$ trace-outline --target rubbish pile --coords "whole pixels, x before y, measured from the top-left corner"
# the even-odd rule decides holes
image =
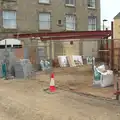
[[[113,71],[109,70],[106,70],[105,65],[102,65],[98,67],[94,66],[94,74],[93,85],[103,87],[107,87],[113,85],[114,75],[113,76]]]

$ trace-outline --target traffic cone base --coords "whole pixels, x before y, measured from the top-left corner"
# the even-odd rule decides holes
[[[50,86],[50,92],[55,92],[56,90],[55,86]]]

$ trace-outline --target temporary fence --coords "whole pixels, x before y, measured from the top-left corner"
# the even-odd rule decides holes
[[[54,64],[56,59],[58,56],[64,56],[79,55],[83,57],[83,59],[85,59],[90,56],[93,57],[94,57],[102,62],[104,62],[108,64],[109,66],[110,64],[113,68],[118,70],[120,67],[119,68],[120,54],[120,43],[118,39],[115,40],[111,39],[79,39],[73,40],[75,39],[61,40],[51,40],[43,41],[33,38],[35,39],[30,39],[30,38],[28,39],[23,41],[22,44],[22,48],[17,49],[13,48],[12,47],[12,52],[14,52],[14,55],[19,59],[29,59],[35,69],[35,71],[39,71],[41,69],[40,65],[40,61],[42,60],[46,60],[50,62],[51,68],[46,72],[49,73],[52,71],[53,62]],[[113,62],[113,66],[112,66],[112,62]]]
[[[64,56],[75,55],[79,55],[83,56],[83,59],[86,59],[86,57],[91,56],[92,56],[101,61],[107,63],[111,69],[114,69],[119,70],[120,68],[120,40],[118,39],[80,39],[82,40],[78,39],[74,40],[70,39],[72,40],[53,40],[55,41],[50,40],[43,42],[45,41],[37,41],[37,44],[35,45],[32,44],[30,48],[29,46],[31,45],[26,45],[25,44],[24,49],[28,48],[31,50],[28,50],[31,56],[29,57],[32,63],[35,63],[38,67],[39,65],[40,60],[45,59],[55,60],[58,56]],[[33,50],[31,49],[35,49],[36,53],[32,52]],[[25,55],[25,52],[24,53]]]
[[[114,41],[113,46],[114,49],[113,50],[114,54],[113,55],[114,69],[118,71],[120,70],[120,39],[113,39],[113,43]]]
[[[40,70],[40,60],[56,60],[58,56],[66,56],[75,55],[79,55],[83,57],[83,59],[85,59],[90,56],[102,61],[103,62],[107,62],[108,64],[109,56],[106,56],[105,53],[108,53],[107,55],[109,55],[109,54],[106,47],[106,43],[104,39],[104,41],[99,39],[79,39],[73,40],[75,39],[67,40],[53,40],[55,41],[49,40],[45,41],[35,40],[35,39],[30,42],[24,43],[23,47],[24,51],[24,59],[30,59],[30,60],[37,70]]]
[[[104,61],[110,65],[110,69],[111,68],[114,70],[118,70],[116,71],[120,70],[120,39],[106,39],[108,40],[104,40],[104,45],[106,45],[102,48],[103,50],[101,51],[105,51],[101,54],[103,54],[103,57]]]

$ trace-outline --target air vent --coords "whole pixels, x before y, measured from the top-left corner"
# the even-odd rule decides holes
[[[57,25],[61,26],[62,24],[62,20],[58,20],[57,23]]]

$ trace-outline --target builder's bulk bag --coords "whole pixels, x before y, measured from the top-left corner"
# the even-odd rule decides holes
[[[109,70],[107,70],[107,72],[100,74],[102,75],[101,82],[101,87],[107,87],[113,85],[114,80],[113,82],[114,78],[113,71]]]
[[[99,85],[101,87],[107,87],[113,85],[114,75],[113,76],[113,71],[109,70],[106,70],[105,72],[105,66],[103,65],[97,68],[98,67],[94,66],[94,74],[93,85]]]

